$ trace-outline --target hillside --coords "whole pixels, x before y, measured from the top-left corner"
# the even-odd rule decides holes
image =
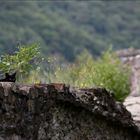
[[[104,1],[81,1],[77,0],[67,1],[50,1],[46,0],[42,1],[22,1],[18,0],[14,1],[6,1],[2,0],[4,1],[0,1],[0,54],[7,53],[12,53],[15,49],[18,44],[26,44],[34,42],[39,42],[41,46],[42,52],[44,55],[53,54],[59,54],[65,57],[68,61],[73,61],[76,55],[82,50],[86,48],[94,55],[99,55],[103,49],[107,49],[110,44],[113,44],[113,48],[116,49],[132,47],[139,48],[140,40],[139,38],[140,34],[140,2],[136,1],[115,2],[115,1],[110,2]]]

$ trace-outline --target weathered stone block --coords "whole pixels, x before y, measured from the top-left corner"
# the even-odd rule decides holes
[[[130,114],[121,103],[115,101],[112,93],[102,88],[98,88],[82,89],[74,88],[61,84],[50,84],[28,85],[19,85],[12,83],[8,83],[0,83],[0,140],[133,140],[140,140],[140,132],[137,127],[134,123]]]

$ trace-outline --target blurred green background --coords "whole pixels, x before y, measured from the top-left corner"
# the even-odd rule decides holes
[[[114,50],[123,48],[127,48],[132,47],[139,48],[140,40],[139,38],[140,34],[140,2],[131,0],[127,1],[109,1],[105,0],[101,1],[95,1],[65,0],[57,1],[49,0],[33,1],[23,0],[25,1],[17,0],[10,0],[6,1],[2,0],[0,2],[0,55],[6,53],[12,53],[16,50],[16,46],[20,44],[24,45],[29,44],[35,42],[39,42],[41,47],[41,51],[44,56],[52,55],[61,58],[61,57],[70,62],[73,62],[75,59],[77,54],[81,53],[85,48],[93,55],[96,56],[100,55],[102,51],[107,49],[110,44],[112,44]]]

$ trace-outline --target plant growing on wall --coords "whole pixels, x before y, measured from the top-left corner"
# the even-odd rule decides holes
[[[65,68],[60,68],[62,69],[57,68],[55,74],[53,75],[54,81],[62,82],[70,84],[75,86],[82,87],[86,87],[99,86],[107,88],[109,90],[113,91],[117,100],[122,101],[125,99],[130,92],[130,71],[128,67],[122,64],[119,58],[113,53],[111,49],[103,53],[101,57],[95,60],[93,58],[87,51],[83,52],[80,56],[79,54],[76,64],[71,65]]]
[[[30,71],[34,68],[35,69],[39,65],[41,58],[40,52],[39,49],[39,45],[35,43],[34,44],[28,45],[24,46],[26,45],[19,46],[17,47],[17,51],[13,54],[12,55],[8,54],[3,55],[1,56],[0,65],[0,71],[4,73],[6,72],[10,73],[11,72],[16,72],[17,74],[18,79],[24,78],[22,77],[30,72],[28,71]]]

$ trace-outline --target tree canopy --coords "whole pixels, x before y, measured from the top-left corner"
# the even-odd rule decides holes
[[[70,61],[74,60],[76,55],[86,48],[88,50],[94,55],[99,55],[101,51],[106,49],[111,44],[113,45],[113,49],[116,49],[132,47],[139,48],[140,40],[139,38],[140,34],[140,2],[138,1],[101,1],[87,1],[73,0],[69,1],[65,0],[61,1],[51,1],[47,0],[41,1],[22,1],[18,0],[14,1],[0,1],[0,54],[7,53],[11,53],[15,51],[18,44],[28,44],[39,41],[43,55],[53,54],[57,54],[61,55],[65,58]]]

